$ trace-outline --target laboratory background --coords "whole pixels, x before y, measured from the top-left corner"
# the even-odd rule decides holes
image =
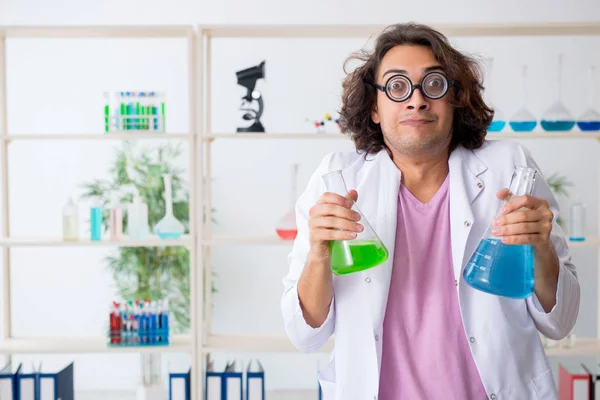
[[[485,71],[486,100],[496,108],[496,119],[490,127],[490,138],[517,140],[529,149],[560,202],[560,223],[568,234],[582,289],[580,315],[574,330],[563,342],[544,341],[556,381],[575,386],[560,398],[589,399],[581,364],[586,364],[595,380],[600,352],[599,309],[600,97],[600,3],[596,0],[505,0],[501,2],[468,0],[417,2],[382,0],[363,1],[193,0],[158,1],[0,0],[0,220],[2,249],[0,287],[0,399],[154,400],[165,399],[222,399],[320,400],[317,372],[328,362],[331,345],[311,355],[299,354],[286,339],[280,309],[287,260],[296,232],[291,208],[325,153],[354,149],[339,130],[338,117],[344,61],[352,52],[371,46],[373,37],[387,24],[414,21],[448,28],[452,44],[480,59]]]

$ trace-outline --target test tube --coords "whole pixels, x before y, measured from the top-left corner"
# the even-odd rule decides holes
[[[569,230],[569,241],[585,241],[585,207],[583,203],[577,201],[571,205],[570,209]]]

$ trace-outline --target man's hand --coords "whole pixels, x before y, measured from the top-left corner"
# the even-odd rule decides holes
[[[550,312],[556,303],[556,293],[559,271],[559,261],[550,239],[554,215],[549,206],[548,202],[542,199],[527,195],[522,196],[516,196],[507,201],[501,210],[501,215],[494,219],[491,233],[498,237],[506,244],[528,244],[534,247],[535,282],[535,294],[546,312]],[[497,193],[498,199],[505,200],[509,194],[508,189],[503,189]]]
[[[550,243],[550,236],[554,216],[547,201],[528,195],[516,196],[509,200],[500,211],[502,215],[496,218],[493,222],[492,234],[501,237],[502,242],[506,244],[530,244],[537,248],[542,249],[546,248]],[[508,189],[504,189],[497,193],[498,198],[502,200],[506,199],[509,193]]]

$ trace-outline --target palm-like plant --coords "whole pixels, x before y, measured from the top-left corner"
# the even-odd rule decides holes
[[[132,144],[124,142],[123,148],[118,148],[109,179],[98,179],[83,184],[84,192],[82,198],[96,198],[104,205],[104,230],[108,228],[110,203],[117,201],[121,204],[131,203],[135,192],[139,193],[140,197],[148,206],[149,227],[153,228],[165,214],[164,183],[161,175],[167,173],[172,175],[173,208],[174,216],[185,225],[185,233],[189,232],[189,195],[181,176],[184,171],[176,166],[176,161],[182,152],[181,146],[170,144],[152,148],[136,149]],[[106,257],[107,264],[113,275],[119,294],[124,301],[144,299],[168,299],[170,312],[173,319],[173,331],[182,332],[190,327],[190,317],[189,252],[185,247],[120,247],[117,254]],[[123,230],[127,232],[127,214],[123,214]]]

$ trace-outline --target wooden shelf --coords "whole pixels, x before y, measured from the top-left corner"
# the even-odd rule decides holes
[[[116,25],[112,26],[0,26],[0,36],[4,36],[8,38],[188,38],[194,31],[193,27],[189,25],[176,26],[163,25],[165,26],[145,26],[141,25],[129,26],[121,26]]]
[[[163,133],[157,132],[153,133],[147,132],[138,132],[134,133],[130,132],[112,132],[110,133],[103,133],[99,134],[95,133],[85,134],[86,133],[63,134],[15,134],[3,136],[0,137],[2,140],[15,141],[27,140],[32,141],[57,140],[142,140],[189,140],[191,136],[190,134],[182,133]]]
[[[577,338],[574,347],[571,348],[559,346],[548,348],[545,349],[548,356],[553,356],[557,357],[564,356],[600,356],[600,339],[594,338]]]
[[[48,238],[20,237],[0,238],[0,247],[153,247],[182,246],[186,247],[192,245],[192,238],[188,235],[184,235],[180,239],[172,240],[164,240],[152,235],[148,239],[140,240],[132,240],[125,237],[119,241],[111,241],[108,238],[100,241],[92,241],[88,239],[81,239],[77,241],[65,241],[60,238]]]
[[[73,353],[174,353],[191,353],[191,336],[187,335],[175,335],[171,340],[171,345],[165,346],[111,347],[106,344],[106,338],[99,337],[81,338],[74,337],[46,338],[10,338],[0,342],[0,353],[9,354],[14,354]]]
[[[214,235],[212,239],[202,241],[202,244],[208,246],[231,245],[254,245],[293,246],[293,240],[283,240],[276,236],[244,236],[222,235]]]
[[[298,349],[295,348],[286,336],[238,335],[222,335],[214,334],[207,337],[207,344],[203,347],[203,353],[219,352],[246,352],[269,353],[299,353]],[[333,348],[333,338],[332,338],[317,352],[330,352]]]
[[[342,24],[330,25],[296,25],[290,24],[268,25],[221,25],[204,25],[199,27],[209,36],[213,38],[235,38],[240,37],[253,38],[335,38],[370,37],[379,34],[387,25],[346,25]],[[478,37],[501,36],[505,37],[514,36],[596,35],[600,35],[600,22],[550,23],[470,24],[439,24],[423,22],[451,37]]]
[[[347,135],[339,133],[265,133],[227,133],[216,133],[204,136],[204,140],[211,142],[218,139],[249,140],[351,140]],[[543,131],[525,132],[512,132],[512,131],[488,133],[487,138],[492,140],[503,139],[600,139],[600,132],[582,132],[577,130],[573,130],[569,132],[547,132]]]

